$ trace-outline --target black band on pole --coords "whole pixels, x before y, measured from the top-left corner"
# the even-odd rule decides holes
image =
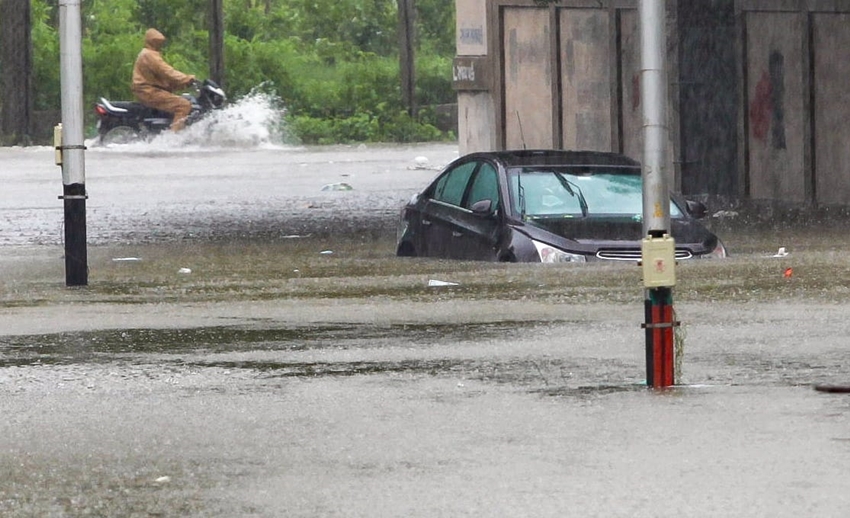
[[[642,323],[640,328],[647,329],[666,328],[679,327],[681,323],[678,320],[673,322],[649,323]]]
[[[64,220],[66,286],[84,286],[88,284],[87,250],[86,237],[86,201],[85,184],[78,184],[63,185],[64,195],[60,197],[64,200]]]

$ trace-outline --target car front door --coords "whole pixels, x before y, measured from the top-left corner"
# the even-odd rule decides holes
[[[491,261],[497,259],[497,245],[501,231],[502,200],[500,195],[497,168],[487,161],[467,161],[445,172],[436,182],[428,197],[421,220],[425,246],[425,255],[442,258]]]
[[[457,252],[454,248],[456,244],[453,235],[457,230],[459,216],[464,210],[462,205],[469,182],[478,164],[474,161],[469,161],[457,165],[439,177],[427,195],[428,199],[421,216],[421,231],[424,247],[424,255],[443,258],[451,258],[456,256]]]
[[[455,244],[452,248],[452,257],[457,259],[493,261],[497,259],[497,248],[499,237],[501,233],[501,203],[497,170],[493,165],[487,162],[482,162],[471,179],[470,184],[462,204],[462,210],[458,213],[452,233],[452,239]]]

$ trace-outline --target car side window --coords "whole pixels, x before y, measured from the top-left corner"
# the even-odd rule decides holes
[[[435,200],[453,205],[460,206],[469,180],[477,164],[476,162],[466,162],[447,172],[437,181],[432,198]]]
[[[465,204],[465,208],[471,208],[476,202],[484,200],[492,200],[491,210],[497,210],[500,200],[498,182],[498,175],[495,167],[488,163],[482,163],[481,167],[473,180],[468,198]]]

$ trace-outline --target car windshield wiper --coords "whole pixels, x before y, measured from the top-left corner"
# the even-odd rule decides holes
[[[578,186],[567,179],[560,173],[556,171],[554,171],[555,176],[567,192],[574,197],[578,197],[583,217],[587,217],[588,213],[588,206],[585,198],[581,190]]]
[[[521,183],[521,174],[518,174],[517,177],[518,189],[518,193],[520,209],[520,217],[521,221],[525,221],[526,217],[526,201],[524,188]]]

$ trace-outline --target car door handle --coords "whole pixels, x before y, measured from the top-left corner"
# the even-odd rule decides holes
[[[464,236],[462,235],[464,234],[458,231],[453,231],[452,234],[452,236],[456,238]]]
[[[421,222],[423,226],[429,226],[433,223],[431,221],[426,219],[422,219]]]

